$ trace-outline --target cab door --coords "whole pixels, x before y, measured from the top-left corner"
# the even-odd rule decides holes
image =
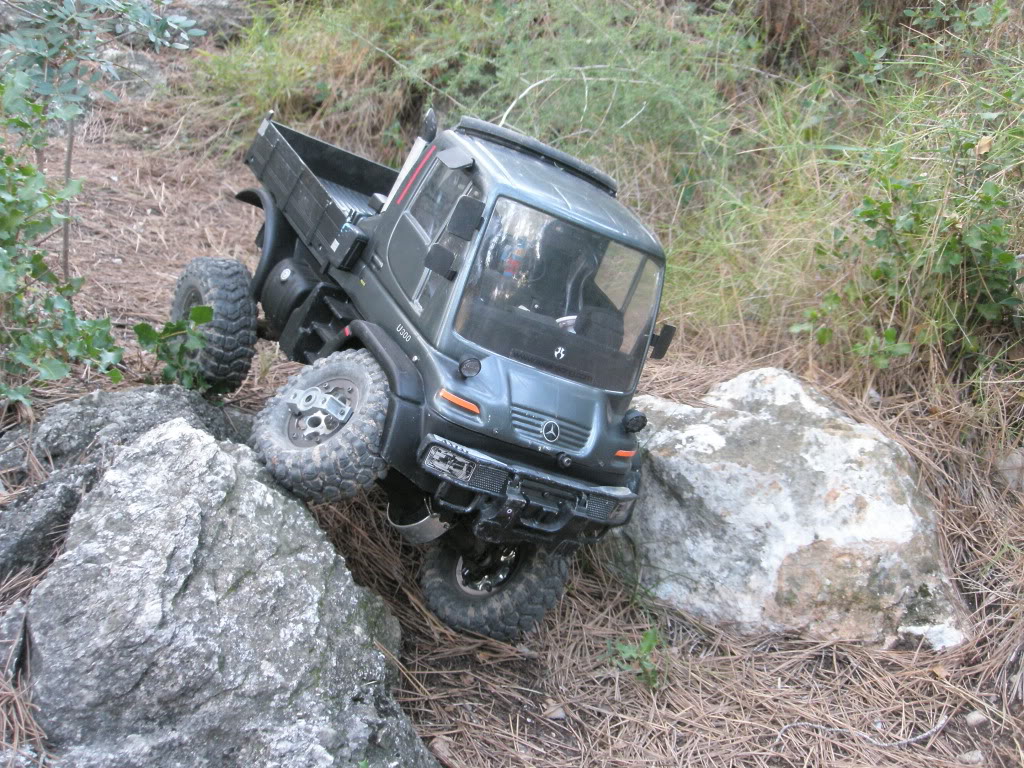
[[[429,338],[433,338],[436,327],[451,288],[451,282],[425,267],[426,254],[433,244],[440,243],[453,252],[460,261],[466,247],[466,242],[446,234],[445,227],[456,203],[464,193],[480,198],[466,171],[458,168],[449,168],[436,157],[411,202],[404,208],[392,232],[387,249],[387,266],[420,330]]]

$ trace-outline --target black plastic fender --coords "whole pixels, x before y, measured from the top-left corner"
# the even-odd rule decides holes
[[[250,284],[250,293],[254,299],[259,300],[267,277],[272,269],[279,261],[292,255],[297,237],[294,231],[276,204],[271,194],[264,187],[244,189],[235,195],[236,199],[262,209],[264,213],[264,223],[261,232],[262,242],[257,242],[261,247],[261,257]]]
[[[409,357],[380,325],[363,320],[355,320],[348,325],[353,336],[357,337],[372,353],[384,370],[388,378],[392,393],[397,397],[415,403],[424,403],[422,378]]]
[[[390,386],[389,407],[379,453],[389,465],[425,490],[437,485],[437,481],[420,468],[417,459],[417,449],[422,427],[424,396],[422,377],[409,357],[381,326],[362,320],[355,320],[347,326],[348,330],[370,351],[384,370]]]

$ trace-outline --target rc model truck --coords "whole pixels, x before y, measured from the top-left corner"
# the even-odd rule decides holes
[[[273,396],[256,420],[252,444],[277,482],[310,501],[341,501],[379,482],[389,494],[388,521],[410,542],[427,545],[420,580],[430,609],[454,627],[509,641],[534,627],[563,592],[570,555],[630,520],[640,481],[637,433],[647,420],[629,406],[646,356],[663,357],[676,329],[668,325],[654,333],[666,258],[655,236],[618,200],[615,180],[582,161],[527,136],[478,119],[466,118],[441,133],[431,110],[401,170],[396,171],[288,128],[267,115],[244,158],[260,184],[236,197],[263,210],[263,223],[255,240],[261,256],[254,274],[234,260],[201,258],[189,263],[177,283],[171,319],[183,320],[194,306],[211,305],[214,319],[202,327],[206,345],[194,354],[203,377],[224,392],[238,387],[248,372],[257,336],[277,340],[287,358],[308,365]]]

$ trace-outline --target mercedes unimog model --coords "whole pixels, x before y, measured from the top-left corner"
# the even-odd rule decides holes
[[[630,405],[646,356],[663,357],[675,328],[654,329],[664,275],[664,252],[651,232],[616,199],[617,183],[596,168],[534,139],[478,119],[466,118],[440,134],[431,110],[402,169],[396,171],[290,129],[266,117],[244,158],[261,186],[239,192],[237,199],[263,209],[263,223],[255,240],[261,256],[254,274],[233,260],[202,258],[189,263],[178,282],[171,315],[181,321],[199,304],[214,308],[195,359],[205,380],[226,392],[238,387],[248,371],[257,335],[276,340],[288,358],[308,365],[273,396],[256,420],[252,444],[276,480],[298,496],[311,501],[343,500],[379,482],[389,494],[388,521],[410,542],[427,545],[420,580],[430,609],[454,627],[509,641],[535,626],[563,592],[570,555],[629,520],[641,480],[637,437],[647,419]]]

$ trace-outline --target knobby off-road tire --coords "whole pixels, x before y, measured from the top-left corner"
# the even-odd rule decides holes
[[[252,441],[258,455],[278,482],[301,498],[310,501],[333,501],[351,498],[384,476],[387,465],[379,455],[380,442],[387,412],[389,387],[384,371],[369,352],[361,349],[340,351],[318,360],[288,381],[257,416]],[[292,394],[304,391],[312,387],[322,387],[335,391],[353,410],[347,421],[327,434],[308,439],[303,437],[304,422],[290,410],[287,401]]]
[[[491,592],[471,595],[460,582],[458,571],[461,558],[457,552],[442,540],[427,550],[421,570],[420,581],[428,606],[447,625],[505,641],[512,641],[536,627],[563,594],[568,572],[568,559],[527,544],[517,545],[518,559],[512,574]]]
[[[176,322],[186,320],[193,306],[210,306],[213,311],[213,319],[199,328],[205,343],[204,347],[194,353],[199,372],[207,384],[216,392],[224,393],[236,390],[247,376],[254,353],[257,335],[257,307],[249,292],[251,277],[247,268],[241,263],[231,259],[197,258],[188,264],[178,280],[171,311],[171,319]]]

